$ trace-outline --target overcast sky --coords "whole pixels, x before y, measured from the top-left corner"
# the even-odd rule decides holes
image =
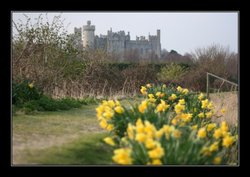
[[[198,48],[206,47],[214,44],[218,44],[228,48],[232,52],[238,52],[238,14],[235,10],[235,12],[178,12],[175,13],[171,12],[129,12],[125,13],[117,12],[90,12],[86,13],[78,12],[63,12],[53,13],[47,12],[49,20],[51,21],[55,15],[61,14],[62,19],[65,19],[64,23],[66,28],[69,33],[73,33],[74,27],[81,27],[87,23],[87,20],[91,20],[91,24],[96,26],[95,35],[107,34],[107,29],[108,31],[111,27],[113,32],[124,30],[126,34],[130,31],[131,40],[135,40],[135,36],[146,36],[148,39],[148,34],[152,35],[156,35],[156,30],[161,29],[161,41],[162,49],[171,50],[176,50],[178,53],[183,54],[193,52]],[[33,19],[43,12],[30,13],[24,12],[13,12],[13,20],[16,21],[19,19],[24,20],[23,13],[24,13]]]

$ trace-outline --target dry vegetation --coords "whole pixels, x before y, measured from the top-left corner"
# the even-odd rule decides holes
[[[239,112],[238,97],[238,92],[223,92],[221,93],[215,93],[210,95],[211,100],[214,102],[215,107],[215,111],[221,114],[220,111],[223,108],[225,108],[226,112],[225,113],[219,120],[220,121],[226,120],[229,124],[234,125],[238,123],[239,122],[239,118],[238,116]],[[218,120],[219,119],[215,120],[218,121]]]

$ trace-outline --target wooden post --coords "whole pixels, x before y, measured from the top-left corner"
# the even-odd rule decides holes
[[[207,73],[207,84],[206,93],[207,91],[206,95],[207,93],[207,99],[209,99],[209,73]]]

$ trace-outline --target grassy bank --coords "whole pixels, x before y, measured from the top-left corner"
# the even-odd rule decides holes
[[[49,148],[54,148],[59,149],[63,147],[71,144],[74,140],[78,141],[87,141],[89,136],[93,134],[93,136],[97,133],[105,133],[99,126],[95,116],[95,109],[96,105],[92,105],[90,106],[83,106],[79,109],[74,109],[67,111],[45,112],[40,112],[34,115],[16,115],[12,117],[12,130],[13,160],[13,164],[35,163],[36,159],[28,157],[41,150],[44,152],[51,152],[54,150],[49,150]],[[40,153],[40,156],[43,156],[43,153]],[[98,134],[96,135],[98,138]]]

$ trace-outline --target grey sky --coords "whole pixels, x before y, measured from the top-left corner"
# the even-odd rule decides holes
[[[234,12],[179,12],[175,13],[171,12],[128,12],[124,13],[118,12],[90,12],[86,13],[78,12],[64,12],[52,13],[48,12],[49,21],[56,15],[60,14],[64,20],[65,27],[69,24],[67,29],[71,34],[75,27],[80,27],[86,24],[87,20],[91,20],[92,25],[96,26],[95,35],[106,34],[111,27],[113,32],[124,30],[126,34],[130,31],[131,40],[135,40],[135,36],[144,36],[148,37],[148,34],[152,35],[156,35],[156,30],[161,29],[161,41],[162,49],[166,49],[169,51],[173,49],[182,54],[193,52],[195,49],[209,46],[213,44],[218,44],[229,48],[230,51],[234,52],[238,52],[238,14],[236,11]],[[38,16],[41,12],[34,13],[20,12],[13,12],[13,20],[15,21],[19,19],[25,19],[22,14],[25,13],[33,19]]]

